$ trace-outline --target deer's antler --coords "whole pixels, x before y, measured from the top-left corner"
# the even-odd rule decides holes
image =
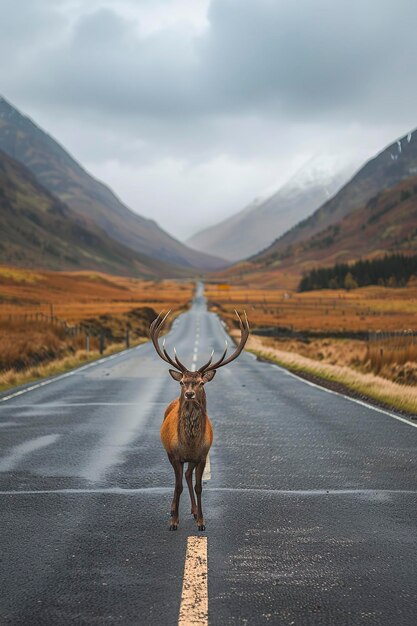
[[[176,351],[174,346],[174,354],[175,360],[171,358],[165,348],[165,339],[163,342],[162,351],[159,344],[158,337],[159,339],[159,334],[163,326],[171,311],[167,311],[169,312],[162,318],[162,311],[152,323],[150,327],[150,336],[156,351],[161,358],[172,366],[179,371],[183,372],[187,369],[184,364],[182,364],[177,355]]]
[[[227,351],[228,345],[226,340],[225,350],[219,360],[213,363],[212,362],[213,352],[208,362],[204,365],[198,370],[200,373],[204,373],[210,371],[218,369],[218,368],[228,364],[239,356],[243,349],[246,343],[250,333],[249,324],[247,317],[246,312],[244,312],[244,322],[241,318],[236,310],[235,310],[239,323],[241,334],[240,341],[234,352],[226,359],[225,359]]]

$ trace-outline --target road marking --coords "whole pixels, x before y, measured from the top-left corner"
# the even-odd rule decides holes
[[[207,537],[203,536],[190,536],[187,540],[187,547],[185,561],[183,583],[179,615],[178,626],[208,626],[208,574],[207,551]]]
[[[310,496],[314,497],[321,496],[359,496],[383,498],[391,496],[402,495],[417,495],[417,490],[413,489],[312,489],[285,490],[262,488],[207,487],[204,492],[214,492],[262,494],[281,496]],[[104,487],[102,488],[75,488],[28,490],[0,490],[0,496],[65,495],[93,495],[97,494],[120,495],[132,496],[133,495],[155,495],[168,494],[172,493],[172,487],[148,487],[138,488]]]
[[[60,436],[59,434],[48,434],[50,435],[41,436],[24,442],[14,447],[9,454],[0,461],[0,472],[6,472],[14,469],[25,456],[44,447],[48,446],[55,442]]]
[[[198,351],[198,339],[195,340],[195,345],[194,347],[192,360],[191,371],[195,372],[196,370],[196,366]]]
[[[330,394],[336,395],[343,398],[360,405],[386,415],[413,427],[417,428],[417,423],[414,423],[407,419],[388,411],[342,393],[332,390],[320,385],[307,380],[274,363],[267,363],[273,367],[278,369],[287,375],[310,386],[318,389]]]

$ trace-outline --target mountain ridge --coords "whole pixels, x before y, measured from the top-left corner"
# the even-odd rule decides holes
[[[346,180],[352,167],[346,166],[339,171],[330,173],[329,169],[318,173],[317,166],[319,158],[311,160],[274,193],[261,200],[255,200],[237,213],[222,221],[197,233],[187,240],[187,244],[205,251],[210,250],[219,256],[222,250],[227,260],[235,262],[255,255],[270,246],[280,233],[284,233],[299,221],[310,214],[326,200],[336,192]]]
[[[88,269],[103,271],[121,275],[140,276],[144,278],[162,277],[166,275],[185,276],[185,271],[133,251],[112,239],[94,223],[76,213],[41,185],[33,173],[22,164],[0,150],[0,263],[26,267],[32,267],[56,270],[69,269],[73,270]]]
[[[0,149],[32,171],[42,185],[80,215],[90,218],[96,223],[112,238],[135,251],[158,260],[197,270],[208,269],[213,270],[225,265],[224,260],[189,249],[160,228],[155,221],[133,212],[119,199],[109,187],[89,174],[52,136],[47,133],[28,117],[22,114],[3,97],[0,97]]]
[[[331,198],[316,210],[311,216],[300,222],[280,237],[265,250],[251,258],[254,262],[263,261],[270,256],[290,255],[291,246],[311,237],[337,222],[350,212],[364,204],[373,196],[379,192],[393,187],[417,172],[417,132],[413,130],[390,144],[366,162],[346,184]]]

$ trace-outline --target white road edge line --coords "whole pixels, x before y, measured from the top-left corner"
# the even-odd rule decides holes
[[[360,405],[386,415],[413,427],[417,428],[417,423],[414,423],[407,419],[383,409],[344,394],[330,389],[307,380],[274,363],[268,363],[270,366],[278,369],[284,373],[309,386],[314,387],[330,394],[336,395],[343,398]]]
[[[207,537],[203,536],[190,536],[187,540],[187,545],[185,561],[181,601],[179,613],[178,626],[208,626],[208,573],[207,550]]]
[[[130,348],[109,356],[100,359],[84,365],[65,373],[35,384],[8,395],[0,398],[0,403],[5,402],[11,399],[50,384],[57,381],[76,374],[82,371],[118,357],[132,351],[137,350],[148,343],[149,342]]]

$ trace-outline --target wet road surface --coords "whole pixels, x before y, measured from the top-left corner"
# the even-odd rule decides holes
[[[182,494],[180,529],[174,533],[167,531],[174,476],[158,437],[165,406],[176,396],[178,385],[168,376],[168,369],[148,343],[11,398],[9,393],[0,398],[0,503],[1,529],[0,624],[54,625],[79,624],[168,625],[178,624],[188,537],[207,536],[209,624],[295,624],[416,624],[417,607],[415,566],[417,542],[416,427],[308,384],[272,365],[258,362],[248,353],[220,371],[207,388],[209,414],[214,426],[214,442],[210,455],[211,471],[204,482],[203,501],[207,531],[199,534],[190,513],[187,489]],[[204,363],[212,347],[221,352],[226,334],[216,315],[207,312],[203,298],[198,297],[191,310],[179,318],[167,338],[168,348],[176,346],[181,359],[190,364]]]

